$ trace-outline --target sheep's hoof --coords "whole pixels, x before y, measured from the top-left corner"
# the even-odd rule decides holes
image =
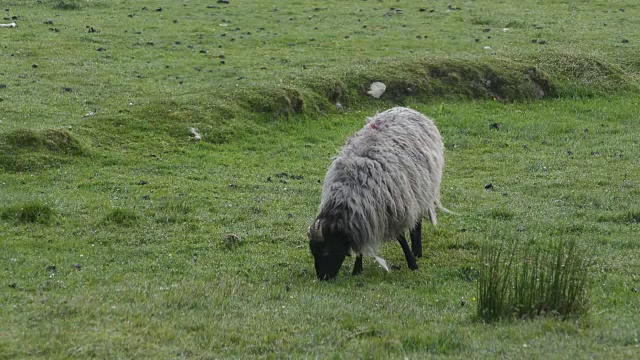
[[[418,265],[416,264],[412,264],[414,265],[409,265],[409,269],[412,269],[410,270],[415,271],[419,269]]]

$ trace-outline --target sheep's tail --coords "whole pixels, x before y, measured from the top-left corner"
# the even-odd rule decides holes
[[[434,208],[430,208],[428,212],[429,218],[430,221],[433,226],[437,225],[437,216]],[[458,215],[457,213],[450,210],[444,207],[438,199],[435,204],[438,210],[442,211],[448,214],[454,215]]]

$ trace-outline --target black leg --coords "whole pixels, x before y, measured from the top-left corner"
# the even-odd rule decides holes
[[[404,234],[400,234],[397,239],[401,246],[404,252],[404,254],[408,264],[408,267],[412,270],[417,270],[418,266],[414,255],[411,251],[407,242]]]
[[[418,258],[422,257],[423,254],[422,249],[422,220],[419,220],[415,226],[410,232],[411,245],[411,249],[415,257]]]
[[[362,264],[363,258],[362,254],[358,254],[356,257],[356,258],[353,270],[352,275],[357,275],[361,273],[363,269],[363,265]]]

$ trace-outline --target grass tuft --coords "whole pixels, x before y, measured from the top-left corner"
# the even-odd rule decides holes
[[[128,209],[117,208],[113,210],[102,219],[102,224],[106,225],[113,224],[121,226],[132,226],[139,222],[140,218],[139,215],[132,210]]]
[[[232,250],[244,244],[244,240],[239,236],[234,234],[228,234],[223,237],[223,247],[228,250]]]
[[[621,224],[640,224],[640,210],[633,210],[625,212],[612,214],[602,215],[598,217],[598,221],[603,222],[611,222]]]
[[[497,246],[486,246],[481,253],[481,266],[478,285],[478,296],[477,315],[482,319],[489,322],[504,319],[524,319],[547,315],[555,315],[564,318],[584,314],[588,309],[588,262],[582,249],[578,247],[575,240],[550,243],[545,248],[529,244],[522,248],[516,243],[508,245],[503,243]]]
[[[55,212],[46,204],[35,202],[30,202],[22,205],[16,205],[3,209],[0,216],[3,220],[8,220],[23,224],[35,223],[46,224],[50,223]]]
[[[54,6],[54,9],[61,10],[80,10],[81,8],[79,1],[75,0],[68,0],[66,1],[62,0],[58,0]]]

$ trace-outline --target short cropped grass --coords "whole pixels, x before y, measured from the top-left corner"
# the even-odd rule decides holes
[[[640,6],[630,2],[590,1],[468,1],[452,2],[380,1],[201,1],[16,0],[2,4],[4,22],[17,22],[17,27],[0,29],[0,359],[173,358],[591,358],[635,358],[638,351],[639,263],[637,200],[639,194],[638,57]],[[460,215],[440,215],[438,228],[424,228],[425,254],[416,273],[408,270],[397,244],[386,245],[380,253],[394,268],[388,274],[367,257],[362,276],[349,276],[349,261],[335,282],[316,281],[305,233],[317,210],[324,171],[347,137],[362,126],[366,117],[396,105],[410,106],[434,117],[445,139],[447,164],[442,189],[444,205]],[[539,246],[566,240],[593,253],[588,312],[575,317],[539,316],[527,321],[484,322],[476,316],[482,250],[498,241],[515,238]],[[388,88],[380,100],[365,94],[371,81],[384,81]]]
[[[381,254],[394,268],[388,275],[370,259],[365,259],[363,275],[349,275],[350,259],[336,281],[326,283],[316,281],[305,233],[317,210],[324,171],[346,137],[361,126],[376,109],[362,110],[316,120],[297,119],[262,125],[260,133],[219,145],[190,141],[170,146],[160,143],[130,150],[95,148],[91,156],[59,168],[25,173],[3,172],[0,195],[3,208],[17,208],[29,197],[56,210],[55,222],[45,225],[0,220],[2,287],[0,294],[3,356],[10,358],[165,357],[231,358],[242,357],[437,357],[452,358],[481,356],[530,357],[631,357],[637,352],[638,266],[637,224],[629,221],[603,221],[599,216],[632,213],[638,209],[628,199],[638,195],[637,113],[634,96],[572,101],[565,99],[509,104],[493,101],[412,103],[412,107],[434,116],[447,146],[442,202],[460,215],[440,215],[438,228],[424,228],[425,255],[417,272],[409,271],[397,243],[384,246]],[[530,321],[486,323],[477,317],[478,283],[482,273],[482,248],[515,239],[554,254],[546,245],[568,240],[593,254],[587,312],[576,316],[529,316]],[[489,127],[494,122],[503,123],[499,130]]]

